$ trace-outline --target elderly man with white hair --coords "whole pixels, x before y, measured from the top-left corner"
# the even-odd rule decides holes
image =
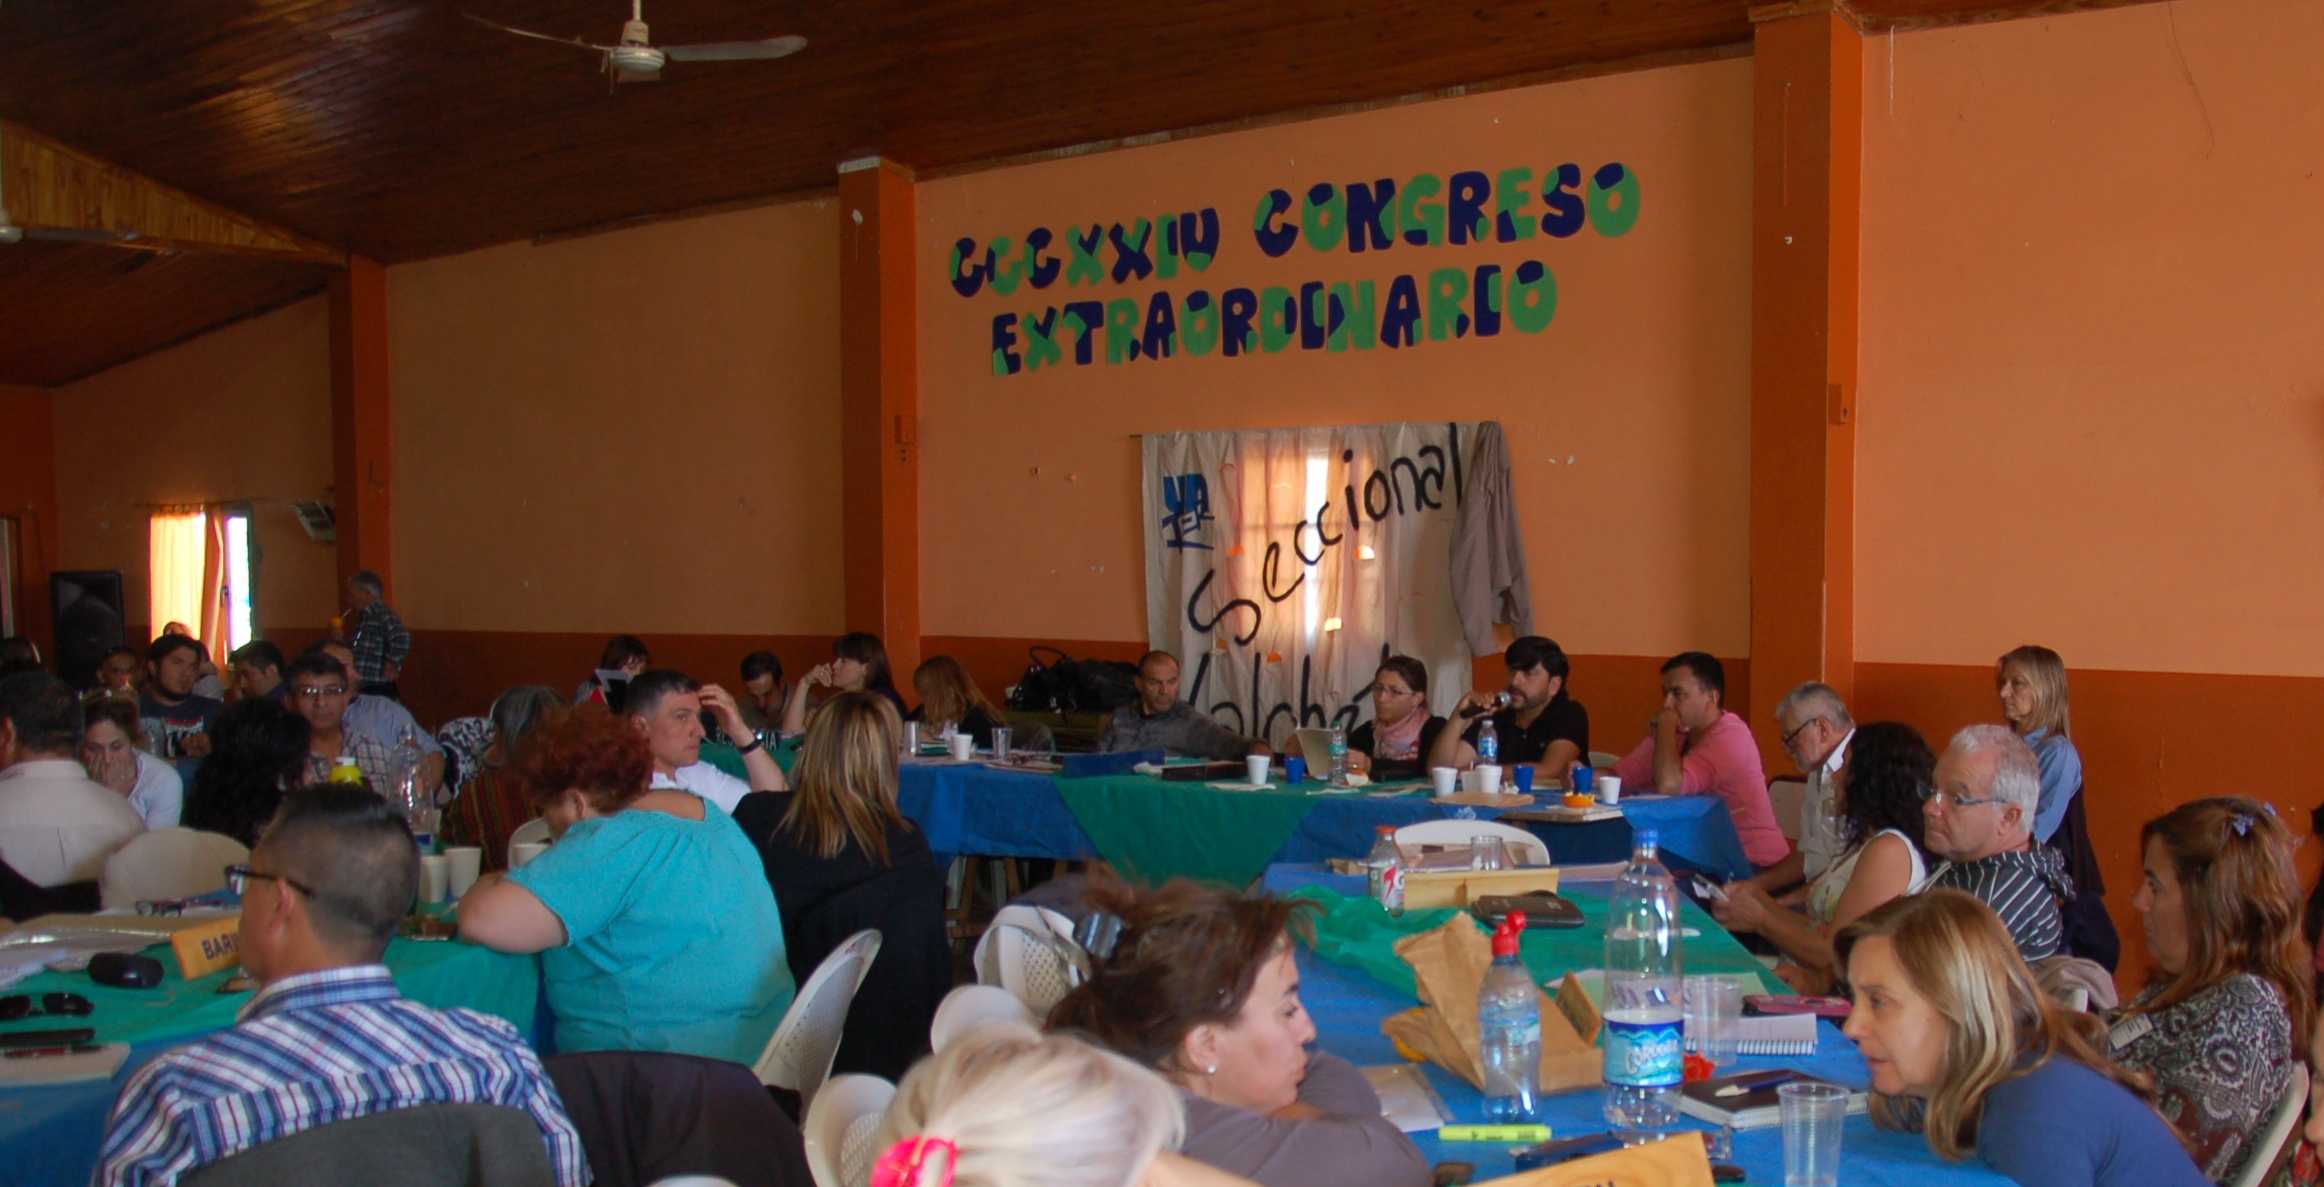
[[[1842,697],[1827,684],[1810,680],[1793,689],[1777,706],[1774,715],[1786,753],[1807,780],[1798,845],[1788,857],[1748,881],[1771,897],[1814,880],[1832,866],[1846,850],[1840,834],[1836,784],[1855,733],[1855,723]]]
[[[1924,790],[1925,847],[1948,862],[1931,878],[1930,885],[1956,888],[1980,898],[1999,915],[2028,963],[2056,955],[2062,944],[2061,900],[2072,896],[2071,881],[2057,852],[2032,842],[2032,833],[2040,792],[2040,767],[2034,752],[2006,725],[1973,725],[1958,732],[1935,766],[1933,787]]]

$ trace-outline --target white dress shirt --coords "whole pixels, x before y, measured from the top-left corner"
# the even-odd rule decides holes
[[[721,810],[731,815],[741,798],[754,790],[749,783],[733,776],[706,761],[677,769],[673,777],[656,772],[652,777],[650,787],[684,790],[718,806]]]
[[[0,857],[22,876],[43,887],[99,879],[106,856],[145,830],[143,821],[122,795],[89,779],[79,763],[69,759],[36,759],[18,763],[0,772]]]
[[[1855,731],[1851,729],[1819,767],[1809,774],[1799,845],[1803,860],[1805,877],[1812,881],[1839,860],[1845,849],[1840,836],[1840,823],[1837,817],[1835,778],[1844,764]]]

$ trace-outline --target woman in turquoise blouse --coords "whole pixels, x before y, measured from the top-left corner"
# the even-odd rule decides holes
[[[758,853],[724,811],[684,791],[647,788],[652,761],[642,734],[598,707],[581,705],[545,722],[528,735],[515,763],[516,776],[550,828],[555,844],[520,870],[480,882],[460,901],[461,938],[506,953],[540,952],[560,1051],[619,1049],[689,1053],[749,1064],[756,1062],[795,994],[781,923]]]

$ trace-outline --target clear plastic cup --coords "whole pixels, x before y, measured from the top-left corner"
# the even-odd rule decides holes
[[[1846,1089],[1826,1083],[1805,1081],[1782,1084],[1778,1089],[1779,1108],[1783,1142],[1785,1187],[1837,1187],[1843,1133],[1849,1095]]]
[[[1698,1052],[1715,1067],[1725,1067],[1734,1063],[1738,1056],[1738,1035],[1741,1004],[1741,986],[1734,978],[1721,976],[1691,976],[1684,979],[1685,1034],[1687,1047]]]

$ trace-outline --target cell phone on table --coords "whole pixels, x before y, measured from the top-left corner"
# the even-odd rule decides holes
[[[1583,926],[1584,919],[1578,907],[1570,901],[1551,892],[1535,891],[1519,895],[1488,895],[1478,897],[1471,905],[1471,912],[1489,927],[1498,927],[1504,918],[1515,911],[1525,914],[1527,928],[1573,928]]]
[[[1551,1141],[1517,1151],[1514,1156],[1515,1170],[1522,1172],[1555,1165],[1572,1159],[1610,1152],[1622,1148],[1624,1143],[1616,1133],[1605,1132]]]
[[[62,1047],[87,1043],[94,1038],[95,1032],[93,1028],[63,1028],[59,1029],[20,1031],[0,1034],[0,1048],[51,1047]]]

